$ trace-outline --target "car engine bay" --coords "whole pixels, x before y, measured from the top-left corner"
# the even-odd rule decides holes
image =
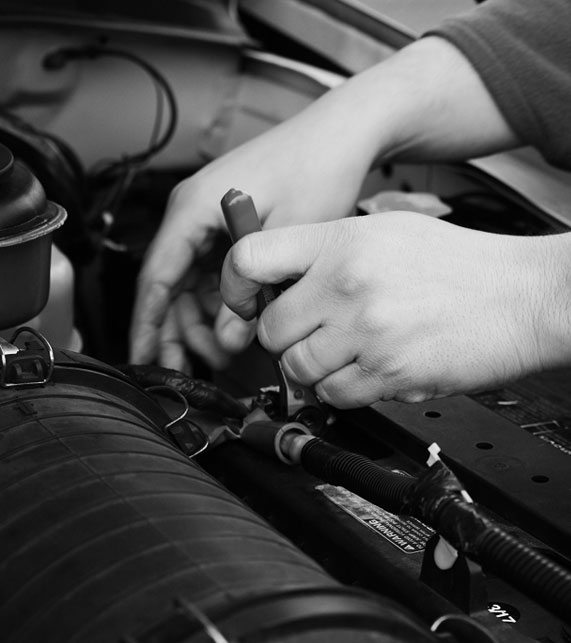
[[[222,371],[213,371],[195,355],[192,374],[128,363],[128,336],[138,272],[174,186],[219,156],[290,117],[363,66],[370,56],[388,55],[411,35],[376,17],[374,31],[347,24],[324,2],[273,2],[285,20],[279,34],[269,4],[189,1],[147,7],[134,3],[8,3],[1,9],[3,98],[0,108],[0,254],[4,302],[0,319],[0,506],[0,639],[6,643],[132,643],[381,641],[399,643],[562,643],[571,640],[571,379],[569,371],[547,372],[497,390],[413,404],[382,402],[355,410],[330,409],[305,388],[287,380],[277,363],[256,342]],[[529,149],[468,163],[411,166],[387,163],[371,170],[355,209],[355,216],[408,208],[478,230],[515,235],[551,235],[571,229],[571,183],[566,173],[546,167]],[[233,239],[216,233],[197,261],[205,291],[216,291],[222,261]],[[355,55],[334,61],[318,39],[327,28],[355,39]],[[292,16],[298,4],[301,18],[319,21],[315,47],[291,38]],[[235,190],[225,202],[230,211],[242,194]]]

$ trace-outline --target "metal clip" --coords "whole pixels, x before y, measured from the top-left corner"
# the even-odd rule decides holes
[[[163,429],[180,450],[190,459],[192,459],[207,449],[210,444],[209,438],[196,423],[192,422],[187,416],[190,410],[189,403],[183,394],[174,387],[166,385],[155,385],[144,388],[148,392],[156,393],[159,392],[168,393],[183,403],[183,411],[176,417],[165,424]]]
[[[44,336],[31,327],[20,327],[8,341],[0,337],[0,388],[10,388],[28,386],[38,386],[43,385],[50,381],[54,370],[54,353],[50,344]],[[25,342],[24,347],[20,347],[15,343],[24,334],[33,335],[34,341]]]
[[[274,365],[279,386],[279,397],[280,419],[292,421],[299,421],[314,430],[318,430],[322,428],[325,421],[325,415],[324,408],[310,388],[294,382],[285,375],[280,361],[274,361]]]

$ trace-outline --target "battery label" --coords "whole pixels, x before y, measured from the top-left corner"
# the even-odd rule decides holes
[[[403,553],[410,554],[424,551],[427,542],[434,532],[433,530],[414,518],[400,517],[372,504],[342,487],[326,484],[315,487],[330,500],[354,518],[377,533]]]
[[[514,385],[513,387],[471,395],[470,397],[477,402],[516,424],[526,431],[567,455],[571,455],[571,411],[567,408],[534,395]]]

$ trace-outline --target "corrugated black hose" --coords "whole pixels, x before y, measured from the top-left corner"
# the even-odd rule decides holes
[[[523,544],[483,515],[481,511],[469,498],[456,476],[439,460],[418,478],[410,478],[383,468],[365,457],[345,451],[316,438],[308,441],[300,451],[300,463],[307,471],[329,483],[342,486],[364,498],[394,513],[404,513],[417,518],[433,528],[457,549],[525,592],[565,621],[569,621],[571,605],[571,573],[535,550]]]
[[[571,605],[571,574],[549,559],[519,542],[509,534],[497,527],[491,525],[482,536],[477,546],[478,556],[483,565],[497,570],[498,574],[509,580],[516,586],[521,585],[529,588],[529,592],[534,598],[543,603],[564,620],[569,622]]]
[[[464,490],[456,476],[439,460],[422,475],[408,493],[403,506],[403,510],[431,525],[455,547],[476,560],[485,569],[489,569],[525,592],[565,621],[569,621],[569,611],[571,607],[571,573],[539,552],[520,542],[482,514],[480,509],[466,497]]]
[[[319,439],[311,439],[304,447],[301,452],[301,464],[305,470],[332,484],[342,486],[354,492],[365,499],[394,513],[399,513],[403,505],[403,501],[412,486],[416,483],[415,479],[393,472],[378,465],[366,457],[340,449],[333,445]]]

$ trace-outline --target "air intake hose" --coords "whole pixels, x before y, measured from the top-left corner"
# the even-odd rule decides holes
[[[341,586],[171,444],[161,429],[170,419],[152,397],[118,371],[77,354],[60,351],[48,384],[0,390],[0,626],[2,643],[165,643],[209,641],[216,634],[219,640],[270,642],[340,642],[428,643],[435,640],[424,626],[389,600]]]

